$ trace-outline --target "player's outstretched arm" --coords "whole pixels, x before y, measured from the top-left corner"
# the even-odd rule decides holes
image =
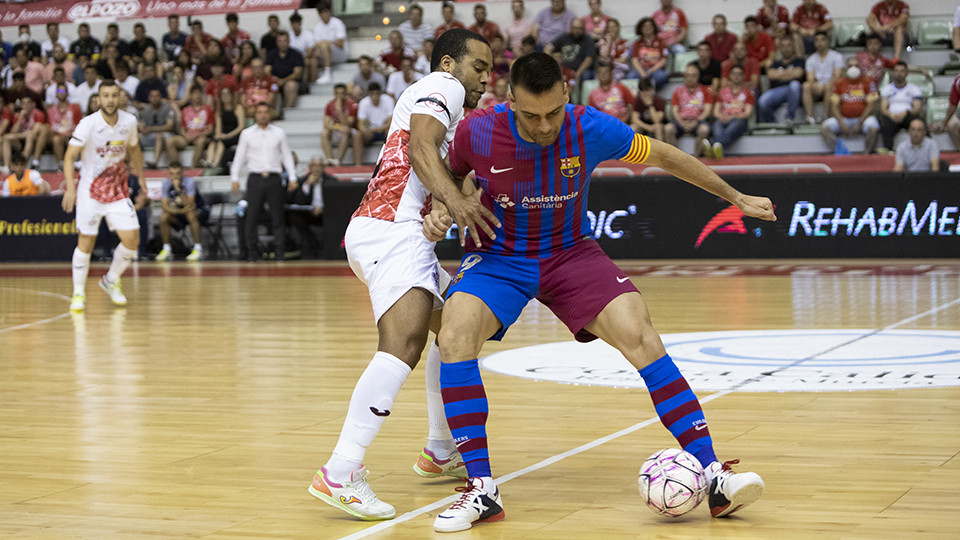
[[[740,209],[745,215],[770,221],[776,221],[772,202],[767,197],[750,196],[739,192],[719,177],[714,171],[692,156],[673,146],[651,138],[647,140],[651,146],[645,164],[662,168],[667,172],[710,193],[723,198]]]
[[[426,114],[412,114],[410,120],[410,131],[409,156],[412,167],[423,184],[434,196],[445,204],[453,220],[460,227],[461,231],[482,229],[491,240],[495,238],[494,228],[501,225],[492,212],[483,206],[480,201],[480,190],[469,196],[462,194],[442,159],[439,150],[444,140],[447,128],[441,122]],[[473,235],[478,248],[482,243],[479,235]],[[463,243],[464,236],[460,236]]]
[[[74,163],[83,147],[72,145],[68,145],[64,157],[64,177],[62,206],[63,210],[68,213],[73,211],[74,205],[76,201],[76,188]]]

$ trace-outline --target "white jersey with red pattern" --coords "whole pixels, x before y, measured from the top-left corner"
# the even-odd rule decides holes
[[[430,193],[417,177],[410,164],[409,156],[410,122],[412,114],[423,114],[431,116],[441,122],[447,129],[440,151],[441,157],[446,157],[449,145],[453,139],[458,123],[464,116],[463,109],[465,90],[461,83],[449,73],[435,71],[407,88],[397,101],[386,142],[381,151],[376,171],[360,204],[353,217],[364,216],[389,221],[422,221],[424,215],[429,211]]]
[[[115,125],[110,126],[103,117],[102,112],[98,111],[83,118],[75,128],[69,145],[83,147],[79,158],[82,164],[78,189],[88,191],[91,199],[103,203],[108,203],[129,198],[128,175],[125,159],[128,148],[138,146],[138,123],[136,117],[120,109]]]

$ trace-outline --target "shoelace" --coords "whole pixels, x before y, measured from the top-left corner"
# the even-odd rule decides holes
[[[365,480],[369,471],[364,470],[358,474],[359,478],[351,483],[351,487],[357,490],[357,491],[368,504],[375,501],[378,501],[378,497],[374,493],[369,485]]]
[[[480,490],[467,479],[465,486],[455,488],[455,491],[462,493],[459,499],[450,506],[449,510],[466,508],[471,498],[471,493],[476,490]]]

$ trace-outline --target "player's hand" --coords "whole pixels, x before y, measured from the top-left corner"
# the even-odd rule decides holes
[[[135,210],[139,210],[145,207],[148,201],[147,194],[142,191],[136,198],[135,203]]]
[[[68,213],[73,211],[76,200],[76,191],[74,190],[65,189],[63,193],[61,206],[64,211]]]
[[[443,239],[454,222],[447,212],[438,210],[433,210],[425,216],[423,226],[423,234],[430,242],[436,242]]]
[[[745,195],[741,195],[733,202],[741,211],[744,215],[769,221],[776,221],[776,217],[773,204],[769,198]]]
[[[459,226],[461,233],[461,246],[465,246],[467,229],[471,232],[477,247],[482,246],[482,241],[477,231],[478,225],[490,239],[495,239],[496,235],[494,228],[498,228],[502,225],[490,210],[483,206],[480,200],[482,193],[482,189],[478,189],[472,195],[455,197],[452,201],[445,201],[452,219]]]
[[[237,194],[239,194],[240,190],[239,182],[232,182],[231,185],[231,189],[232,193]]]

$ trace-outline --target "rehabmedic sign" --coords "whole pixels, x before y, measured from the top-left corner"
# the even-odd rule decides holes
[[[948,204],[944,205],[935,200],[919,208],[915,201],[911,200],[902,206],[867,207],[863,208],[852,207],[847,209],[805,201],[799,201],[794,204],[788,234],[792,237],[799,235],[820,237],[851,236],[858,237],[865,234],[874,237],[932,236],[955,236],[960,234],[960,207]]]

